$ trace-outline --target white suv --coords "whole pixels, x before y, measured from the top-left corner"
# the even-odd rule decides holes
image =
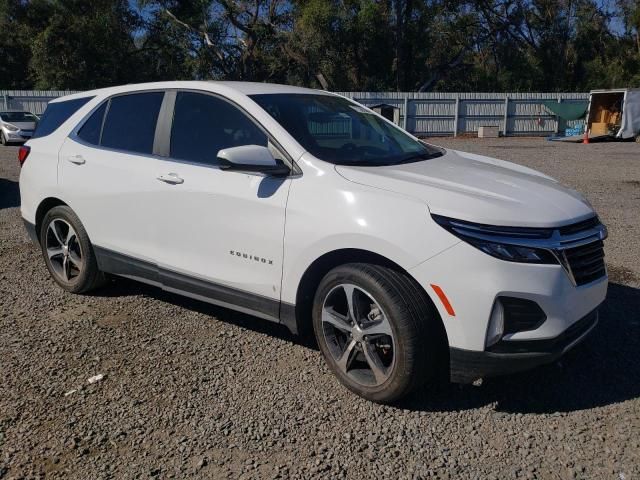
[[[361,396],[379,402],[392,402],[441,372],[455,381],[471,381],[490,375],[514,372],[552,361],[583,339],[597,325],[597,309],[606,296],[607,282],[603,246],[606,230],[587,201],[580,194],[533,170],[502,161],[427,145],[358,103],[328,92],[269,84],[222,82],[167,82],[116,87],[68,96],[51,102],[30,142],[20,150],[22,215],[31,237],[41,245],[46,264],[56,282],[68,292],[85,292],[101,284],[106,273],[132,278],[172,291],[286,325],[293,333],[313,332],[328,365],[342,383]]]

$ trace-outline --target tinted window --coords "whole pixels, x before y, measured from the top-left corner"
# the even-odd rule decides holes
[[[176,100],[171,136],[170,154],[173,158],[211,164],[217,164],[217,152],[224,148],[246,145],[256,145],[267,146],[268,139],[264,132],[240,110],[228,102],[210,95],[187,92],[178,92]]]
[[[110,101],[106,116],[102,133],[101,146],[122,150],[141,153],[152,153],[157,119],[163,98],[164,92],[150,92],[146,93],[132,94],[114,97]]]
[[[29,112],[0,112],[0,119],[6,122],[18,122],[16,123],[25,122],[37,122],[37,117],[33,114]]]
[[[424,160],[442,155],[442,151],[417,141],[402,130],[390,124],[363,107],[340,97],[316,94],[261,94],[250,96],[254,100],[288,131],[305,149],[320,159],[338,164],[359,165],[387,165]]]
[[[98,145],[100,140],[100,135],[102,127],[103,119],[106,108],[108,102],[105,102],[91,115],[78,132],[78,137],[91,144]]]
[[[85,97],[77,99],[51,103],[49,104],[37,125],[33,138],[43,137],[52,133],[80,108],[94,97]]]

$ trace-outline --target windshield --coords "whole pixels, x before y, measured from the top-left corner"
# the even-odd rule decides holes
[[[0,117],[3,121],[10,122],[36,122],[37,118],[34,114],[27,112],[0,112]]]
[[[261,94],[250,96],[256,102],[286,129],[305,149],[318,158],[335,164],[346,165],[381,166],[422,160],[443,155],[442,151],[414,139],[399,128],[382,119],[361,106],[343,98],[328,95],[302,94]]]

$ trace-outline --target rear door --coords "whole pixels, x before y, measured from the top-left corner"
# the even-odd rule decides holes
[[[264,130],[243,110],[221,97],[201,92],[179,91],[176,96],[170,131],[170,142],[167,146],[171,165],[162,174],[175,177],[178,183],[165,183],[160,208],[162,213],[156,236],[161,252],[158,258],[164,289],[184,292],[222,304],[239,305],[248,312],[271,319],[278,318],[282,268],[285,210],[290,182],[290,178],[276,178],[260,174],[225,171],[219,168],[217,153],[220,149],[244,145],[260,145],[270,147],[275,156],[284,159],[281,151],[275,147]]]
[[[159,187],[157,175],[159,165],[163,160],[154,153],[156,129],[165,93],[161,91],[148,91],[115,96],[98,106],[87,119],[65,142],[60,152],[60,184],[66,195],[65,199],[79,216],[96,248],[102,268],[112,272],[157,281],[157,270],[154,264],[155,234],[155,219],[159,212],[154,197]]]

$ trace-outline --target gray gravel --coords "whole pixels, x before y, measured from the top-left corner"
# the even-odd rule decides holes
[[[361,400],[342,388],[325,367],[318,351],[302,344],[277,325],[168,294],[123,279],[88,297],[65,294],[49,279],[38,250],[30,244],[21,224],[18,205],[16,147],[0,149],[0,477],[131,478],[159,477],[260,478],[541,478],[640,479],[640,145],[632,143],[562,145],[538,139],[463,140],[439,139],[444,146],[491,155],[537,168],[586,193],[611,230],[606,252],[612,284],[598,330],[560,362],[525,374],[485,381],[481,386],[450,386],[417,392],[399,407],[384,407]],[[88,378],[103,373],[102,380],[89,385]]]

